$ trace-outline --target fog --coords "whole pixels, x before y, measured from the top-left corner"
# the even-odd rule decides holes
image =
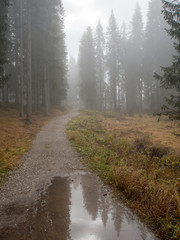
[[[69,67],[69,90],[68,101],[74,103],[79,103],[82,107],[101,110],[110,110],[133,113],[141,113],[145,111],[152,112],[159,112],[165,101],[164,99],[172,93],[172,91],[161,88],[160,83],[155,76],[160,76],[162,73],[161,66],[167,66],[172,63],[173,45],[173,41],[168,35],[165,29],[169,27],[164,18],[162,12],[162,0],[130,1],[100,1],[78,1],[78,3],[71,1],[64,2],[66,13],[66,42],[69,55],[74,57],[74,61],[71,56]]]
[[[69,104],[99,110],[110,110],[129,113],[158,112],[164,103],[164,99],[173,92],[161,87],[161,77],[163,72],[161,66],[166,67],[172,64],[172,54],[176,54],[173,45],[173,41],[166,31],[169,27],[162,13],[162,0],[156,0],[84,0],[56,0],[52,1],[46,0],[9,0],[10,5],[5,1],[0,1],[0,13],[3,17],[0,23],[0,38],[2,43],[0,47],[1,58],[0,67],[0,101],[7,102],[15,102],[20,105],[20,116],[27,115],[28,122],[32,121],[32,113],[43,109],[48,116],[52,107]]]
[[[180,0],[11,0],[0,0],[0,140],[0,185],[8,176],[8,172],[18,168],[17,175],[13,173],[8,185],[3,186],[0,208],[2,223],[0,227],[0,239],[53,239],[79,239],[92,238],[127,239],[128,235],[124,230],[133,234],[138,228],[129,225],[129,216],[125,221],[117,216],[125,216],[123,212],[118,212],[108,202],[114,193],[107,187],[100,189],[86,176],[87,181],[83,181],[86,167],[79,165],[78,155],[82,154],[82,160],[103,177],[135,202],[134,206],[138,208],[143,207],[143,214],[156,225],[152,226],[163,239],[179,239],[180,230],[178,223],[178,205],[180,158],[179,149],[180,131],[179,127],[180,115]],[[35,202],[33,209],[27,203],[24,210],[18,200],[19,210],[14,203],[19,199],[23,201],[25,192],[29,193],[26,203]],[[52,180],[57,174],[66,176],[70,173],[71,179],[61,179],[54,185]],[[142,229],[140,234],[143,239],[154,239]],[[31,147],[31,142],[42,126],[43,128]],[[74,155],[69,139],[79,154]],[[15,185],[19,190],[9,202],[9,196],[16,192]],[[90,228],[85,229],[82,224],[86,220]],[[49,190],[41,194],[40,187],[43,190],[51,185]],[[30,147],[31,151],[23,157],[21,162],[21,157]],[[38,203],[36,198],[42,194],[42,200]],[[84,214],[79,211],[84,204]],[[70,227],[66,224],[68,219],[72,223]],[[69,182],[72,186],[72,195],[69,191],[70,187]],[[59,228],[59,222],[63,224],[63,229]],[[18,219],[28,221],[18,223]],[[31,184],[32,177],[37,179]],[[83,179],[79,174],[83,170]],[[73,198],[76,194],[82,198]],[[82,206],[73,203],[82,202]],[[65,224],[67,231],[63,234]],[[36,170],[32,176],[32,169]],[[70,210],[69,203],[73,204]],[[29,199],[29,194],[34,198]],[[32,193],[37,190],[37,194]],[[102,219],[102,224],[98,226]]]
[[[65,10],[66,19],[65,20],[66,42],[67,47],[69,55],[72,55],[77,58],[79,42],[82,34],[86,27],[86,26],[90,26],[94,29],[97,24],[98,20],[100,19],[103,26],[107,26],[109,18],[112,8],[117,19],[118,24],[121,25],[124,20],[128,26],[132,18],[133,13],[135,9],[137,2],[140,4],[142,12],[143,17],[143,21],[145,24],[146,19],[148,4],[149,0],[91,0],[81,0],[77,1],[71,0],[64,0],[63,3]]]

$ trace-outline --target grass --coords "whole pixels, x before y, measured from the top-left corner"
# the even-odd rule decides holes
[[[20,118],[18,112],[16,105],[9,104],[3,105],[1,103],[0,108],[0,184],[9,171],[11,171],[18,167],[21,163],[21,156],[30,149],[33,140],[37,133],[43,125],[47,123],[52,117],[62,114],[61,110],[53,110],[51,116],[47,117],[40,113],[37,115],[33,115],[33,124],[27,124],[25,120]]]
[[[162,239],[180,239],[180,227],[179,223],[180,217],[180,201],[179,197],[180,189],[180,183],[179,179],[180,169],[178,149],[174,147],[174,141],[179,141],[178,137],[167,131],[166,124],[173,124],[166,119],[159,123],[155,121],[155,117],[147,116],[140,118],[138,116],[130,117],[121,117],[117,115],[109,113],[102,114],[97,112],[86,111],[81,113],[78,117],[68,124],[67,131],[70,139],[75,148],[82,156],[82,161],[90,168],[98,173],[108,183],[113,184],[119,192],[123,193],[127,200],[127,204],[134,209],[153,226],[155,227]],[[172,136],[171,144],[166,145],[166,141],[161,136],[161,141],[159,141],[161,135],[165,137],[169,134]],[[175,124],[173,128],[179,129]],[[154,133],[158,130],[158,134]]]
[[[166,147],[171,148],[171,150],[180,151],[179,147],[180,145],[180,123],[177,121],[172,121],[167,118],[168,117],[162,116],[160,120],[161,121],[158,121],[158,117],[153,117],[155,116],[145,114],[140,117],[138,116],[140,115],[128,116],[122,116],[117,114],[115,118],[106,118],[107,112],[103,113],[102,123],[104,128],[111,131],[116,134],[117,138],[122,138],[122,137],[126,139],[130,142],[133,142],[135,138],[141,138],[145,136],[149,137],[154,144],[157,145],[162,145]]]

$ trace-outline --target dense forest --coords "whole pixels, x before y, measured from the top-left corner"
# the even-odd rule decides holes
[[[179,68],[179,43],[180,39],[179,28],[179,1],[174,1],[170,4],[169,1],[151,0],[149,4],[146,24],[144,25],[140,7],[137,3],[130,26],[128,26],[124,23],[119,27],[116,19],[112,10],[109,20],[109,24],[104,31],[100,19],[95,30],[88,26],[83,35],[80,42],[79,53],[79,57],[77,63],[71,59],[70,69],[79,69],[79,76],[72,74],[71,81],[79,87],[79,95],[81,98],[81,104],[87,108],[102,110],[111,110],[119,112],[138,113],[146,112],[155,113],[161,112],[162,105],[171,105],[173,110],[166,107],[166,112],[164,106],[164,113],[174,112],[174,108],[179,102],[179,82]],[[167,71],[173,72],[175,68],[177,72],[175,76],[167,76]],[[175,61],[172,67],[168,67],[173,61],[173,55],[175,55],[174,60]],[[77,97],[72,97],[73,102],[77,102]],[[174,41],[176,45],[174,49]]]
[[[165,103],[164,111],[173,114],[179,110],[179,43],[180,39],[179,28],[179,1],[150,0],[149,5],[146,24],[144,24],[140,6],[137,2],[130,26],[123,23],[119,26],[112,9],[108,26],[104,29],[99,19],[96,30],[88,26],[80,41],[78,61],[71,57],[69,63],[69,74],[68,69],[67,56],[65,42],[64,18],[65,14],[61,0],[40,0],[38,4],[36,0],[1,0],[0,5],[0,102],[16,102],[19,106],[20,117],[27,116],[27,121],[31,122],[32,112],[36,113],[42,106],[47,116],[51,106],[60,105],[66,98],[68,87],[67,79],[69,75],[69,84],[68,103],[82,106],[86,108],[102,110],[112,110],[118,112],[137,113],[141,114],[142,112],[159,113]]]
[[[78,0],[0,0],[0,239],[75,239],[97,239],[101,240],[132,239],[152,239],[175,240],[180,239],[180,86],[180,0],[138,0],[115,1],[103,0]],[[75,51],[79,46],[79,53]]]
[[[50,106],[56,105],[60,105],[62,101],[66,98],[67,84],[67,57],[65,44],[64,21],[64,10],[61,1],[57,0],[47,1],[49,0],[42,0],[38,1],[34,0],[29,1],[27,0],[1,0],[0,3],[0,100],[4,102],[14,102],[18,104],[21,118],[25,115],[27,116],[27,121],[31,122],[32,112],[37,112],[42,106],[47,116],[50,110]]]

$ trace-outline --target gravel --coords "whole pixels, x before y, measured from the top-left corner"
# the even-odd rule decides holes
[[[69,113],[65,115],[56,117],[43,127],[33,142],[31,149],[22,158],[22,165],[16,170],[12,172],[5,183],[1,186],[0,193],[0,228],[1,228],[13,219],[8,218],[7,209],[9,209],[14,205],[19,204],[28,205],[32,202],[36,201],[39,197],[38,193],[38,189],[46,188],[50,184],[51,180],[54,176],[68,176],[72,174],[86,170],[79,161],[78,156],[73,150],[67,138],[66,133],[66,124],[74,117],[79,114],[75,109]]]

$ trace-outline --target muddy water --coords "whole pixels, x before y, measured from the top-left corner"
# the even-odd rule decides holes
[[[20,215],[24,216],[23,220],[20,223],[13,226],[4,228],[0,230],[0,239],[5,240],[84,240],[152,240],[156,239],[148,229],[142,225],[139,221],[129,210],[119,203],[112,200],[109,190],[98,183],[96,177],[90,174],[82,174],[69,177],[55,177],[49,186],[46,190],[41,190],[40,198],[30,207],[16,204],[7,208],[7,214],[13,214],[19,217]]]

